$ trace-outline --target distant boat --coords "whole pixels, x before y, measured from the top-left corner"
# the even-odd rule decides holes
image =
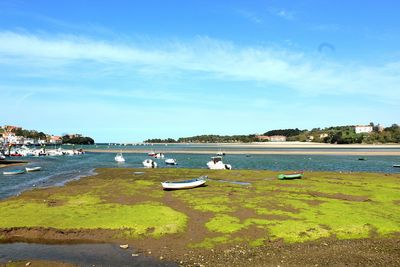
[[[142,162],[142,163],[145,168],[157,168],[157,163],[150,159],[147,159]]]
[[[215,154],[218,156],[225,156],[226,154],[226,153],[220,150],[221,151],[219,151]]]
[[[174,189],[187,189],[196,187],[204,185],[206,182],[207,176],[201,176],[201,177],[189,180],[179,181],[166,181],[161,183],[164,190],[165,189],[169,190]]]
[[[168,165],[177,165],[177,163],[176,159],[169,158],[165,160],[165,163]]]
[[[207,163],[208,168],[211,169],[220,170],[224,169],[231,170],[232,168],[233,167],[229,164],[224,164],[222,161],[222,157],[220,156],[216,156],[218,157],[213,157],[211,158],[212,160],[208,162]]]
[[[24,170],[13,170],[11,171],[6,171],[2,173],[5,175],[14,175],[26,173],[25,172]]]
[[[163,159],[164,158],[164,154],[162,153],[155,153],[154,157],[159,159]]]
[[[119,153],[114,157],[116,158],[114,158],[116,162],[125,162],[125,160],[122,154],[123,153]]]
[[[398,168],[400,168],[400,164],[395,164],[397,165],[393,165],[393,167]]]
[[[303,176],[303,172],[296,172],[298,173],[284,174],[280,174],[278,175],[278,179],[282,180],[289,179],[301,179]]]
[[[148,156],[154,157],[156,154],[154,151],[152,151],[148,153]]]
[[[41,170],[41,167],[27,167],[25,168],[26,172],[30,172],[39,171]]]
[[[366,158],[361,157],[359,158],[358,159],[358,160],[363,161],[367,160],[366,159]]]

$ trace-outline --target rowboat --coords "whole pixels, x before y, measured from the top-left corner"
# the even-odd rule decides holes
[[[284,174],[280,174],[278,175],[278,179],[284,180],[285,179],[301,179],[303,177],[303,173],[301,172],[297,172],[299,173]]]
[[[14,175],[26,173],[25,172],[24,170],[13,170],[11,171],[4,171],[3,174],[6,175]]]
[[[176,189],[188,189],[204,185],[206,182],[207,176],[201,176],[201,177],[189,180],[179,181],[166,181],[161,183],[163,188],[163,189],[167,190]]]
[[[165,160],[165,164],[170,165],[177,165],[177,163],[176,159],[169,158]]]
[[[396,165],[393,165],[393,167],[400,168],[400,164]]]
[[[41,167],[27,167],[25,168],[26,172],[30,172],[39,171],[41,170]]]

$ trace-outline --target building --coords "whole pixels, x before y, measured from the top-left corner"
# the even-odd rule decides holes
[[[262,141],[263,143],[263,141],[278,142],[285,142],[286,140],[286,136],[279,135],[269,136],[257,135],[259,136],[256,136],[258,140]]]
[[[22,130],[22,128],[17,126],[6,125],[2,128],[7,132],[14,132],[18,130]]]
[[[50,144],[62,144],[62,137],[60,136],[55,136],[51,135],[49,140]]]
[[[269,136],[270,140],[269,138],[270,142],[285,142],[286,140],[286,136],[280,135],[276,135],[272,136]]]
[[[371,133],[373,131],[373,127],[370,125],[357,125],[356,127],[355,125],[355,130],[356,134],[363,133]]]

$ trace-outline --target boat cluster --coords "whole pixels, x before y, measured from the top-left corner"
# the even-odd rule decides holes
[[[39,166],[35,167],[27,167],[24,169],[12,170],[8,171],[4,171],[3,174],[6,175],[13,175],[22,174],[26,172],[31,172],[40,171],[41,169],[41,167],[37,167]]]
[[[157,162],[151,159],[145,159],[142,163],[145,168],[157,168],[158,165]],[[147,155],[157,159],[164,159],[164,157],[165,157],[163,153],[157,153],[151,152]],[[125,162],[125,158],[123,157],[122,153],[118,153],[115,157],[114,160],[119,163],[123,163]],[[168,158],[164,161],[166,165],[177,165],[177,160],[172,158]]]
[[[81,149],[64,149],[60,147],[60,148],[53,149],[39,148],[40,149],[34,148],[30,148],[26,146],[23,146],[4,152],[5,157],[6,156],[17,157],[34,156],[38,157],[39,156],[58,156],[71,155],[69,156],[76,155],[80,155],[86,153]]]

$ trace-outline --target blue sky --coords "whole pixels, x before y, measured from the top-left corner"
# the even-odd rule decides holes
[[[201,134],[242,134],[259,133],[278,128],[308,128],[356,124],[380,123],[387,126],[398,121],[400,110],[400,22],[398,15],[400,4],[396,1],[320,1],[314,0],[292,1],[74,1],[0,0],[0,92],[1,106],[0,125],[11,124],[55,134],[77,132],[94,137],[97,142],[135,142],[150,138],[180,137]]]

